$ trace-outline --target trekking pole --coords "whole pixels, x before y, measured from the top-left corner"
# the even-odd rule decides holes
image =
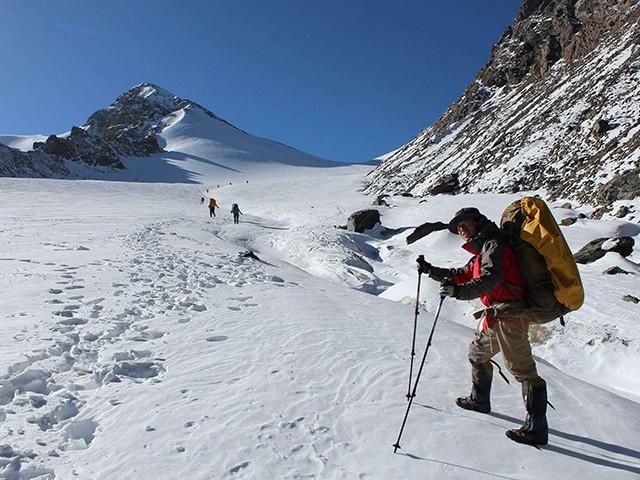
[[[441,296],[438,308],[434,318],[434,320],[423,356],[420,367],[417,374],[413,388],[400,430],[397,441],[394,445],[394,452],[395,454],[400,447],[400,441],[408,416],[413,400],[415,397],[417,387],[425,362],[428,352],[432,342],[432,339],[439,316],[445,297]]]
[[[422,272],[418,271],[418,278],[414,318],[413,331],[412,346],[410,364],[410,370],[409,375],[407,399],[411,399],[411,387],[412,375],[415,353],[415,347],[417,324],[417,320],[419,313],[419,301],[421,278],[421,273]],[[420,255],[419,258],[424,259],[424,255]]]
[[[498,363],[493,360],[490,360],[491,363],[495,365],[498,369],[498,372],[500,375],[509,386],[510,384],[510,383],[508,379],[502,371],[501,367]],[[547,405],[549,405],[553,410],[557,410],[556,409],[552,403],[547,400]]]

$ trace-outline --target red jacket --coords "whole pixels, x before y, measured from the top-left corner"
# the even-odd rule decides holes
[[[473,239],[462,247],[474,255],[472,259],[462,268],[452,269],[432,268],[430,276],[440,281],[449,281],[456,285],[454,297],[463,300],[479,298],[486,307],[490,307],[493,303],[514,302],[522,300],[524,284],[515,254],[505,237],[493,222],[486,222]],[[485,315],[483,330],[491,325],[497,318],[493,316]]]

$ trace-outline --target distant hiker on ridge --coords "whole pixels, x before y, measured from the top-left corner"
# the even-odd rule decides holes
[[[201,199],[200,203],[203,204],[204,204],[205,200],[204,196],[203,198],[202,196]]]
[[[210,216],[210,217],[214,217],[216,216],[215,211],[216,208],[219,208],[217,204],[217,203],[216,199],[212,198],[210,198],[209,206]]]
[[[460,408],[485,413],[491,412],[490,395],[493,372],[491,358],[501,351],[507,368],[522,386],[522,393],[527,414],[524,426],[506,431],[507,437],[519,443],[534,445],[545,445],[548,441],[548,427],[546,415],[547,401],[546,383],[538,374],[528,338],[529,321],[519,318],[503,318],[496,316],[490,307],[496,302],[519,304],[523,303],[524,283],[515,254],[504,234],[476,208],[463,208],[456,213],[448,227],[451,232],[459,235],[465,242],[463,248],[473,254],[473,258],[464,267],[450,269],[435,267],[419,256],[417,260],[418,270],[441,283],[440,294],[462,300],[480,299],[487,308],[483,313],[481,326],[477,329],[475,338],[469,347],[468,356],[472,369],[472,387],[470,395],[457,398],[456,403]]]
[[[241,212],[237,203],[233,203],[232,207],[231,208],[231,212],[233,215],[234,224],[238,224],[239,222],[239,215],[242,215],[242,212]]]

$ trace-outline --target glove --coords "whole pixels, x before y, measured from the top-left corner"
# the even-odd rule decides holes
[[[440,285],[439,294],[444,297],[455,297],[456,290],[455,285],[450,284],[446,283],[444,283]]]
[[[431,264],[425,261],[423,256],[421,255],[416,259],[417,269],[420,274],[429,274],[431,270],[432,266]]]

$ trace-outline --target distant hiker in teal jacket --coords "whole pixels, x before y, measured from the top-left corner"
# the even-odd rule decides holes
[[[239,215],[242,215],[242,213],[239,208],[237,203],[234,203],[231,208],[231,213],[233,214],[234,224],[238,224],[239,222]]]

